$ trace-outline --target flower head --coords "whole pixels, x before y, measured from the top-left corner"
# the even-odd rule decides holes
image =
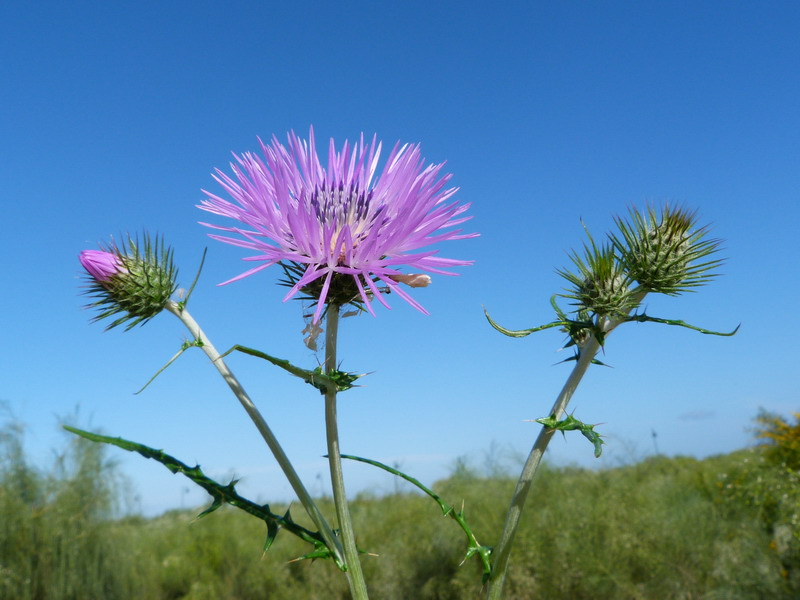
[[[575,300],[576,312],[580,314],[591,313],[602,316],[619,316],[627,314],[636,304],[630,281],[617,261],[612,244],[605,244],[598,247],[589,234],[590,245],[584,244],[584,258],[574,251],[570,256],[578,272],[560,270],[556,271],[573,286],[560,296]]]
[[[425,166],[418,145],[395,145],[380,174],[376,176],[382,146],[375,137],[367,144],[362,137],[352,146],[346,141],[338,152],[330,139],[327,168],[318,159],[312,127],[307,142],[290,132],[286,148],[273,136],[270,146],[261,142],[262,157],[250,152],[237,156],[231,166],[233,178],[218,170],[214,176],[235,202],[204,191],[208,197],[198,208],[239,221],[244,227],[203,224],[241,237],[210,235],[214,239],[257,252],[244,260],[263,263],[224,283],[236,281],[280,262],[290,287],[284,302],[300,292],[318,304],[313,321],[318,322],[326,304],[361,304],[374,315],[369,299],[375,298],[388,307],[380,292],[393,291],[423,313],[428,313],[398,285],[406,275],[397,269],[403,266],[436,274],[456,275],[446,269],[473,263],[469,261],[436,257],[437,250],[423,249],[440,241],[472,238],[478,234],[463,234],[460,229],[450,229],[470,219],[462,215],[470,206],[450,201],[457,189],[444,187],[452,175],[442,173],[443,164]],[[420,285],[425,279],[418,278],[413,281]]]
[[[611,240],[619,255],[619,259],[626,272],[647,291],[675,295],[704,284],[717,275],[712,271],[722,263],[720,259],[707,260],[707,257],[719,250],[720,240],[707,239],[708,227],[697,227],[696,213],[666,205],[657,213],[652,207],[643,213],[634,209],[630,210],[631,222],[616,218],[621,235],[610,235]]]
[[[96,299],[89,306],[100,309],[100,313],[92,320],[96,321],[123,312],[121,317],[112,322],[107,330],[130,320],[126,330],[147,321],[164,309],[171,296],[177,288],[176,280],[177,272],[172,263],[172,250],[164,248],[163,241],[153,244],[147,235],[141,244],[131,239],[120,247],[113,244],[101,250],[83,250],[78,257],[87,274],[88,283],[86,293]]]

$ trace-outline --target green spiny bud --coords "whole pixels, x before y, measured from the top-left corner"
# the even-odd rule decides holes
[[[109,325],[109,329],[128,321],[127,330],[150,319],[163,310],[176,288],[177,270],[172,263],[172,250],[164,246],[163,239],[153,242],[144,234],[142,244],[130,238],[120,247],[113,243],[103,250],[86,250],[81,253],[79,259],[88,276],[87,294],[96,299],[89,306],[97,308],[101,311],[93,320],[97,321],[119,313],[124,314]]]
[[[721,260],[700,261],[719,249],[720,241],[705,239],[708,227],[696,228],[696,214],[683,209],[676,209],[666,205],[659,214],[651,207],[643,214],[631,208],[631,221],[627,222],[620,218],[615,219],[622,237],[611,235],[611,241],[619,255],[619,260],[628,276],[647,291],[675,295],[704,284],[716,274],[709,272],[720,264]]]
[[[637,304],[630,286],[630,280],[616,259],[613,246],[607,245],[598,248],[590,236],[591,246],[584,245],[584,259],[573,251],[571,258],[577,269],[576,273],[564,270],[557,271],[573,286],[560,296],[575,300],[574,304],[578,312],[588,312],[601,316],[619,316],[627,314]]]

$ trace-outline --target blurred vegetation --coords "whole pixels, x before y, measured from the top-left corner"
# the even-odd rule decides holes
[[[794,425],[779,415],[762,410],[756,418],[757,426],[755,432],[756,438],[763,440],[762,444],[766,447],[765,455],[773,464],[781,464],[794,471],[800,470],[800,413],[793,413]]]
[[[795,599],[800,597],[800,474],[797,467],[799,426],[763,412],[757,419],[756,436],[767,443],[729,454],[705,459],[653,457],[636,464],[605,470],[545,468],[535,484],[534,497],[518,535],[507,588],[508,599]],[[0,600],[123,599],[176,600],[347,599],[347,586],[340,572],[328,561],[290,561],[308,551],[308,546],[284,532],[266,555],[260,552],[267,530],[261,521],[227,508],[197,521],[196,511],[172,511],[158,517],[120,516],[116,503],[124,490],[115,465],[108,458],[115,450],[73,438],[48,471],[33,467],[24,454],[22,428],[11,424],[0,430]],[[386,496],[359,495],[351,506],[361,548],[380,555],[363,557],[372,597],[383,600],[454,600],[480,597],[480,566],[476,558],[460,565],[466,548],[463,534],[428,497],[399,492]],[[463,501],[467,518],[481,543],[492,545],[498,536],[514,483],[496,464],[487,470],[474,469],[462,461],[434,490],[459,509]],[[333,515],[331,503],[321,500],[322,510]],[[298,506],[293,517],[307,525]]]

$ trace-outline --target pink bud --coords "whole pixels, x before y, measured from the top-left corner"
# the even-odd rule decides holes
[[[426,287],[432,282],[431,277],[425,274],[402,274],[400,275],[389,275],[389,278],[396,282],[403,283],[413,288],[422,287]]]
[[[85,250],[80,253],[79,258],[81,264],[84,268],[94,279],[100,283],[105,283],[113,276],[125,268],[115,254],[109,252],[98,250]]]

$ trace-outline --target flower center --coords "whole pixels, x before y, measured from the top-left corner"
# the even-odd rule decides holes
[[[345,224],[357,225],[367,221],[370,210],[370,203],[373,194],[372,190],[362,190],[353,183],[346,188],[342,182],[337,186],[326,183],[317,187],[310,193],[309,202],[321,224],[335,224],[338,229]]]
[[[343,228],[348,226],[353,248],[368,234],[372,224],[382,211],[371,206],[371,201],[373,197],[373,189],[363,189],[353,183],[346,187],[342,181],[338,185],[325,182],[320,186],[316,186],[309,196],[308,201],[318,221],[322,227],[333,226],[333,233],[331,237],[331,253],[338,256],[338,264],[343,264],[346,251],[345,242],[341,243],[339,248],[334,247]]]

